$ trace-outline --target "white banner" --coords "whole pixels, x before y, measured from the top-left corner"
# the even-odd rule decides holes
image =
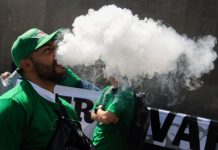
[[[218,145],[217,147],[218,139],[218,122],[212,120],[199,117],[195,117],[184,114],[179,113],[175,113],[159,109],[149,108],[150,114],[150,124],[145,142],[150,144],[173,149],[190,150],[190,149],[197,150],[218,150]],[[71,98],[71,103],[74,107],[79,115],[83,130],[88,137],[91,138],[95,124],[91,118],[91,110],[95,101],[100,94],[100,91],[95,91],[83,89],[74,88],[62,86],[57,86],[55,89],[55,93],[67,97]]]

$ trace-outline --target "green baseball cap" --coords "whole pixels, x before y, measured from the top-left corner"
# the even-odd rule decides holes
[[[63,29],[60,29],[56,31],[49,35],[40,30],[36,28],[33,28],[20,35],[13,44],[11,49],[11,53],[13,61],[18,68],[20,67],[20,61],[25,58],[27,57],[33,52],[48,42],[56,37]]]

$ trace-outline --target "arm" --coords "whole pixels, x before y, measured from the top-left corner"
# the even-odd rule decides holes
[[[98,118],[97,114],[94,112],[92,112],[91,115],[91,119],[95,121],[100,122],[100,120]]]
[[[9,72],[5,72],[1,74],[0,77],[0,95],[2,95],[5,91],[6,88],[5,81],[8,77],[10,74]]]
[[[14,87],[17,83],[18,78],[20,77],[19,73],[15,70],[11,75],[9,72],[2,73],[0,79],[1,77],[0,84],[0,95],[6,92]]]
[[[119,118],[113,113],[108,111],[104,111],[102,108],[102,105],[99,105],[95,112],[92,112],[91,116],[93,120],[98,121],[96,122],[101,122],[105,124],[114,124],[118,122],[119,120]]]
[[[58,84],[71,87],[78,87],[78,84],[80,84],[81,80],[69,67],[66,67],[66,71],[67,75],[66,79],[58,83]]]
[[[0,95],[4,93],[4,87],[3,82],[1,76],[0,78]]]
[[[7,71],[3,73],[2,72],[1,76],[3,80],[7,79],[11,74],[11,73]]]
[[[8,79],[5,79],[6,84],[5,87],[5,92],[11,89],[16,85],[19,78],[21,77],[19,73],[15,70],[12,74],[9,74],[11,75],[6,78]]]

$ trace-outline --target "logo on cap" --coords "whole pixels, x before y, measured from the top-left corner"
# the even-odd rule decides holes
[[[40,31],[33,37],[36,38],[40,38],[46,36],[47,34],[42,31]]]

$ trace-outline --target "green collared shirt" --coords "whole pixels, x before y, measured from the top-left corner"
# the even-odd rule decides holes
[[[107,111],[114,113],[119,119],[118,123],[114,124],[105,124],[98,122],[94,130],[93,139],[93,143],[95,146],[96,150],[124,150],[125,143],[128,132],[128,128],[129,130],[133,119],[134,107],[135,102],[134,100],[134,96],[133,92],[129,89],[128,88],[122,91],[118,89],[116,90],[112,90],[111,86],[107,86],[103,91],[101,95],[95,104],[93,108],[94,110],[99,104],[103,105],[104,110]]]

